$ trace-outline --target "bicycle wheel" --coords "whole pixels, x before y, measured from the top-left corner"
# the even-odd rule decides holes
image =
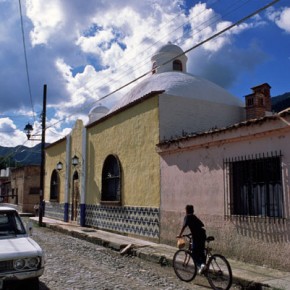
[[[212,288],[216,290],[226,290],[230,289],[232,282],[232,273],[231,268],[229,263],[224,256],[217,254],[215,254],[210,257],[208,262],[206,266],[207,268],[205,274]]]
[[[186,282],[190,282],[191,281],[195,278],[197,271],[196,265],[189,251],[181,249],[177,251],[174,255],[173,260],[173,267],[176,274],[179,279]]]

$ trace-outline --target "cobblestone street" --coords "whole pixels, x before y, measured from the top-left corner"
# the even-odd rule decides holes
[[[139,289],[182,289],[210,289],[205,278],[200,277],[196,278],[195,282],[187,283],[180,281],[175,275],[171,267],[166,267],[145,261],[136,257],[128,256],[121,256],[120,253],[58,232],[53,231],[47,228],[40,228],[35,226],[33,232],[33,238],[39,243],[46,253],[46,263],[44,275],[40,279],[40,289],[45,290],[49,289],[53,290],[78,289]],[[200,286],[195,283],[197,283],[205,286]]]

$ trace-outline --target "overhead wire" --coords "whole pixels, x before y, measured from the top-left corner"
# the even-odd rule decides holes
[[[208,41],[209,41],[225,32],[250,18],[259,13],[263,10],[273,5],[280,0],[275,0],[266,5],[252,13],[249,16],[245,17],[233,24],[203,41],[199,43],[184,51],[185,52],[179,55],[176,58],[194,49]],[[149,74],[153,72],[150,70],[137,77],[131,81],[128,82],[107,94],[95,101],[83,107],[81,111],[83,111],[89,106],[91,106],[96,103],[107,98],[117,92],[128,86]],[[70,118],[75,115],[80,113],[80,112],[79,108],[78,111],[74,112],[49,126],[46,128],[50,128],[55,126],[59,123],[64,121]],[[164,35],[161,39],[153,43],[149,48],[153,47],[156,44],[166,37],[168,34]],[[175,31],[186,24],[189,20],[188,21],[184,23],[178,27],[173,31]],[[167,64],[168,62],[174,60],[172,59],[167,62],[162,64],[163,65]],[[228,15],[230,12],[226,14],[221,15],[224,17],[224,15]],[[230,9],[234,9],[232,4]],[[200,26],[205,24],[201,23]],[[205,22],[205,23],[209,21],[209,19]],[[239,0],[235,3],[240,2]],[[87,84],[83,86],[84,88]],[[197,33],[201,31],[203,30],[196,32]],[[206,25],[205,27],[202,29],[205,29]],[[136,67],[136,69],[134,71],[138,69]],[[245,2],[244,4],[241,5],[245,5]],[[175,19],[176,17],[172,18]],[[245,1],[248,2],[250,1]]]
[[[101,85],[96,87],[96,89],[112,84],[112,82],[117,82],[121,79],[129,75],[128,73],[129,71],[131,75],[142,67],[148,64],[148,57],[146,60],[142,60],[136,63],[133,55],[129,60],[134,58],[135,64],[134,69],[128,68],[127,70],[117,74],[113,79]],[[198,17],[202,15],[206,10],[205,8],[197,14],[190,17],[192,18],[187,18],[187,20],[172,31],[164,35],[156,41],[146,48],[147,51],[155,46],[169,35],[181,28],[192,20],[193,17]],[[89,89],[94,86],[96,82],[100,83],[103,79],[99,80],[92,80],[88,81],[85,85],[77,90],[85,89]],[[169,24],[175,20],[180,15],[176,15],[176,16],[170,19],[170,21],[162,25],[159,29],[159,31],[162,31],[163,27],[169,26]],[[202,30],[206,28],[205,23],[212,19],[217,18],[216,14],[215,16],[198,25],[195,29],[201,26],[205,27],[194,34],[200,33]],[[99,99],[94,101],[83,107],[82,111],[90,107],[101,100]],[[231,8],[236,10],[238,8],[233,8],[236,3],[240,3],[243,1],[236,1],[225,9]],[[26,47],[25,44],[23,25],[23,21],[21,21],[22,25],[23,39],[24,48]],[[70,117],[80,112],[79,108],[77,111],[70,115]],[[118,67],[118,70],[127,64],[127,62]],[[21,18],[22,20],[21,4],[19,0]],[[229,15],[230,11],[222,15],[224,16]],[[138,46],[139,48],[145,40],[143,40]],[[28,68],[27,70],[28,81],[29,79]],[[32,106],[33,114],[34,116],[35,114]],[[214,21],[217,22],[218,18]],[[27,63],[27,57],[26,59],[26,65]],[[90,82],[94,82],[91,85]],[[67,117],[63,119],[64,121]],[[26,52],[26,48],[24,51]],[[245,1],[248,2],[249,0]],[[35,117],[34,120],[35,122]]]
[[[128,69],[122,72],[117,74],[118,78],[114,77],[113,81],[118,81],[125,76],[127,72],[130,72],[130,75],[137,70],[146,65],[149,63],[147,55],[146,54],[146,59],[140,59],[142,60],[136,62],[136,53],[132,56],[119,66],[118,65],[118,70],[121,71],[121,68],[125,66],[130,60],[134,60],[134,65],[135,69],[128,68]],[[160,38],[156,41],[152,43],[145,49],[143,49],[143,52],[148,50],[157,46],[158,42],[159,43],[169,35],[176,31],[182,27],[188,22],[192,19],[190,18],[183,23],[172,31],[171,31]],[[86,83],[86,85],[78,89],[79,90],[83,88],[83,87],[90,88],[97,82],[101,82],[104,78],[100,80],[91,80]],[[159,27],[158,31],[162,31],[163,27],[167,26],[177,18],[179,17],[179,14],[174,17],[170,19],[170,21],[164,24]],[[204,8],[199,14],[191,16],[193,17],[191,18],[199,16],[205,12],[207,8]],[[101,87],[104,87],[111,83],[111,79],[109,81],[96,88],[97,89]],[[144,39],[136,48],[141,47],[142,44],[146,42],[145,41]],[[158,33],[155,31],[151,31],[151,33]],[[92,85],[87,85],[91,82],[93,82]],[[240,0],[235,1],[239,3],[240,3]],[[147,33],[150,35],[150,32]]]
[[[34,122],[35,120],[34,106],[33,104],[32,93],[30,79],[28,66],[27,51],[25,40],[25,35],[24,31],[23,18],[22,13],[21,0],[19,0],[19,6],[20,18],[22,37],[23,47],[24,51],[25,67],[26,72],[27,80],[29,95],[30,103],[33,114]]]
[[[274,0],[269,3],[251,13],[223,29],[195,45],[186,50],[182,53],[156,67],[155,69],[157,69],[167,64],[177,58],[204,44],[209,41],[217,37],[236,26],[244,22],[250,18],[256,15],[262,11],[268,8],[276,3],[280,1],[281,0]],[[100,101],[105,99],[119,91],[135,82],[152,73],[152,69],[149,70],[134,79],[118,87],[117,89],[113,90],[107,94],[95,101],[93,104]],[[65,120],[77,114],[78,113],[74,112],[73,113],[47,127],[47,128],[52,127]],[[82,108],[84,109],[88,106],[86,106]],[[79,114],[80,110],[78,110]]]
[[[127,70],[124,72],[122,72],[118,79],[114,78],[113,80],[114,82],[118,81],[123,78],[125,74],[130,70],[130,74],[140,69],[140,65],[139,64],[143,63],[142,66],[147,65],[148,61],[146,58],[146,63],[144,63],[144,60],[138,61],[140,62],[135,63],[135,69],[132,70],[131,68]],[[205,8],[196,15],[192,15],[191,18],[187,19],[187,21],[172,31],[171,32],[171,33],[176,31],[176,30],[181,28],[183,26],[193,18],[199,16],[206,11],[206,8]],[[99,102],[107,97],[107,95],[104,97],[102,97],[84,106],[83,107],[81,111],[83,111],[89,107],[90,107],[96,103]],[[165,34],[167,35],[162,36],[159,40],[155,42],[151,45],[148,47],[150,48],[154,46],[163,39],[169,35],[169,33]],[[79,108],[77,111],[62,119],[61,121],[68,119],[76,114],[80,112]],[[106,86],[112,83],[112,79],[106,83],[102,83],[102,85],[97,87],[96,89]],[[92,81],[94,82],[93,84],[88,86],[89,81],[87,84],[79,89],[88,88],[92,87],[96,81]],[[129,86],[125,85],[120,88],[118,88],[111,93],[110,95],[111,95],[117,92],[123,88]],[[147,71],[145,74],[138,78],[139,79],[147,75]],[[137,81],[136,79],[129,83],[129,85],[134,82]],[[203,25],[204,27],[204,23],[200,23],[198,27]],[[240,1],[236,1],[235,3],[240,3]],[[216,22],[219,20],[217,19],[214,21]],[[174,20],[177,16],[173,18]],[[207,28],[205,26],[203,29]],[[205,23],[209,21],[207,19],[207,21]],[[233,5],[229,6],[232,7]],[[171,18],[170,23],[172,20]],[[247,0],[248,3],[249,0]],[[100,82],[100,80],[97,81]]]

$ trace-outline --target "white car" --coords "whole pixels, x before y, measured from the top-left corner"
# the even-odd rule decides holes
[[[44,255],[42,250],[38,244],[31,238],[29,236],[17,211],[13,208],[0,206],[0,289],[4,289],[9,285],[17,281],[26,287],[21,289],[39,289],[39,282],[38,278],[44,273]]]

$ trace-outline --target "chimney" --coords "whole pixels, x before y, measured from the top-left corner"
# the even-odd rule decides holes
[[[272,109],[271,102],[271,97],[270,92],[271,86],[267,83],[265,83],[258,86],[252,87],[253,93],[245,96],[246,110],[246,118],[248,119],[252,119],[261,118],[265,116],[270,114]]]

